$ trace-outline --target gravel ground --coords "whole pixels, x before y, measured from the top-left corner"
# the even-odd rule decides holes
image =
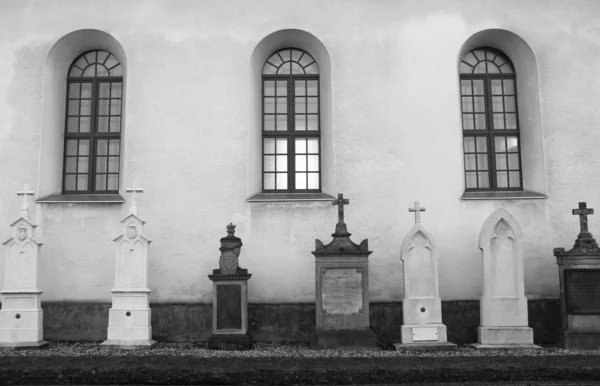
[[[73,357],[94,356],[189,356],[207,358],[267,358],[271,357],[288,358],[376,358],[447,357],[503,357],[526,356],[558,356],[573,355],[600,356],[600,350],[565,350],[554,347],[545,347],[541,349],[489,350],[477,350],[467,345],[460,346],[457,351],[395,351],[378,349],[348,350],[311,350],[308,344],[300,343],[254,343],[251,351],[232,351],[210,350],[206,348],[206,343],[196,342],[169,343],[160,341],[152,350],[101,350],[98,342],[69,342],[51,341],[46,349],[36,350],[0,350],[0,357],[11,356],[24,356],[28,357],[49,356],[68,356]]]

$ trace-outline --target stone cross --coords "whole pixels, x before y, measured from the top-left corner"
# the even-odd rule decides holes
[[[28,209],[28,196],[33,196],[35,192],[31,190],[29,190],[29,184],[25,184],[24,186],[24,190],[22,191],[18,191],[17,194],[19,196],[23,196],[23,204],[20,211],[20,216],[26,219],[28,219],[29,210]]]
[[[349,205],[349,199],[345,199],[343,198],[343,194],[338,194],[338,198],[332,201],[332,205],[337,205],[338,207],[338,222],[340,223],[344,223],[344,211],[343,206],[345,205]]]
[[[126,191],[128,193],[132,193],[130,209],[129,208],[129,213],[133,214],[137,216],[137,200],[136,193],[143,193],[145,189],[141,188],[136,188],[136,182],[134,179],[133,184],[134,188],[127,188]]]
[[[586,202],[579,202],[579,206],[578,204],[579,209],[573,209],[572,212],[573,215],[579,215],[580,217],[580,221],[581,233],[589,233],[588,226],[588,222],[587,215],[591,215],[594,214],[593,209],[588,209],[586,206]]]
[[[409,212],[415,212],[415,223],[420,223],[420,212],[424,211],[427,209],[423,207],[419,207],[419,201],[415,201],[414,204],[414,208],[408,208]]]

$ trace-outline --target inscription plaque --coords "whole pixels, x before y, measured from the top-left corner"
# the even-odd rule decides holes
[[[566,307],[568,313],[575,314],[600,314],[600,270],[565,270],[564,272]]]
[[[413,342],[422,341],[438,341],[438,329],[435,327],[422,327],[420,328],[412,328]]]
[[[337,268],[335,269],[327,269],[322,277],[322,312],[329,314],[335,314],[346,315],[359,313],[363,311],[363,299],[362,274],[358,268]]]
[[[212,306],[217,306],[217,330],[228,329],[242,329],[241,293],[242,287],[236,284],[220,284],[216,286],[217,298],[217,304]]]

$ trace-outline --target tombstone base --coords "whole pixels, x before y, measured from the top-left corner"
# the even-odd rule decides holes
[[[407,350],[422,351],[450,351],[457,350],[457,345],[453,343],[449,342],[422,342],[418,343],[393,343],[397,351]]]
[[[537,345],[531,344],[485,344],[475,343],[470,345],[472,347],[478,350],[499,349],[541,349],[541,347]]]
[[[444,324],[438,323],[440,324],[435,324],[411,325],[409,324],[401,326],[401,344],[411,344],[415,343],[419,344],[424,343],[447,343],[447,329]]]
[[[37,349],[42,349],[47,348],[48,342],[42,340],[35,342],[0,342],[0,350],[10,350]]]
[[[369,348],[377,348],[377,338],[375,333],[369,328],[361,330],[316,330],[311,336],[311,349],[346,349]]]
[[[252,347],[252,341],[249,333],[244,334],[211,334],[208,339],[207,342],[208,349],[217,350],[250,350]]]
[[[150,349],[156,346],[157,342],[153,340],[107,340],[100,344],[100,348],[104,350],[139,350]]]
[[[529,327],[520,327],[516,326],[512,327],[478,327],[478,343],[480,348],[487,346],[503,346],[516,347],[517,345],[526,346],[533,346],[533,329]]]
[[[569,331],[559,330],[559,338],[558,347],[569,350],[580,349],[600,349],[600,331]]]

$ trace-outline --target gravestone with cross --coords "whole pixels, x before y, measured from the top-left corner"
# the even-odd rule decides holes
[[[220,239],[220,247],[221,255],[219,261],[219,269],[213,270],[213,274],[207,276],[213,283],[213,306],[212,333],[208,339],[208,348],[226,350],[248,350],[253,346],[248,329],[248,290],[247,283],[252,275],[245,269],[239,267],[239,257],[243,243],[240,238],[234,235],[236,226],[231,223],[227,227],[227,236]]]
[[[559,272],[561,319],[561,328],[559,332],[559,346],[566,349],[600,349],[600,248],[589,230],[587,216],[594,214],[593,209],[587,207],[586,202],[580,202],[577,209],[572,209],[572,214],[579,216],[580,231],[572,249],[567,251],[563,248],[554,248],[554,255],[557,260]]]
[[[38,288],[39,256],[42,243],[37,240],[35,236],[36,226],[29,217],[29,209],[28,198],[35,193],[25,184],[25,189],[16,193],[23,198],[23,204],[20,211],[20,217],[10,225],[12,229],[12,237],[3,243],[5,251],[5,273],[4,288],[0,293],[2,297],[2,308],[0,312],[0,349],[25,348],[39,348],[48,345],[43,339],[43,312],[41,308],[41,298],[42,290]]]
[[[400,257],[403,261],[404,273],[403,323],[401,327],[401,343],[395,343],[396,349],[418,349],[441,350],[456,349],[456,345],[447,341],[446,326],[442,323],[441,300],[439,295],[438,274],[438,261],[437,248],[431,237],[420,222],[420,213],[426,210],[420,206],[417,200],[412,208],[408,208],[409,212],[415,212],[415,224],[406,236],[402,244]]]
[[[126,217],[121,220],[122,232],[114,241],[117,246],[114,285],[112,291],[112,306],[109,311],[109,317],[107,335],[107,340],[100,345],[105,349],[126,349],[131,350],[151,348],[157,344],[152,338],[151,311],[149,304],[149,296],[151,291],[148,287],[148,249],[151,241],[142,233],[145,222],[137,215],[137,193],[143,193],[143,188],[129,188],[125,191],[132,194],[129,211]]]
[[[338,194],[338,198],[332,201],[332,205],[337,207],[338,219],[332,241],[327,246],[317,239],[315,251],[311,252],[315,256],[316,316],[316,329],[311,338],[311,347],[317,349],[354,348],[376,348],[376,337],[369,324],[369,314],[368,257],[372,252],[368,250],[368,241],[364,240],[358,245],[352,242],[344,218],[344,205],[349,205],[349,200]]]
[[[529,327],[528,318],[527,299],[524,292],[523,244],[523,232],[515,218],[505,209],[500,208],[496,210],[487,218],[482,227],[479,238],[479,247],[482,251],[483,281],[483,288],[480,300],[480,326],[478,330],[478,343],[473,345],[476,349],[499,348],[540,348],[533,344],[533,329]]]

